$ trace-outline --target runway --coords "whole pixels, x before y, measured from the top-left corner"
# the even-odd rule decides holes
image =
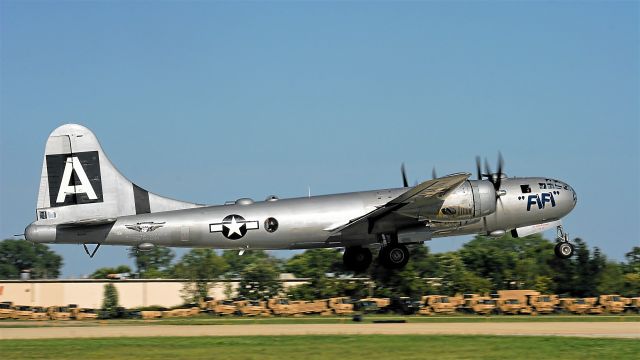
[[[491,335],[548,336],[562,336],[640,339],[640,322],[523,322],[519,323],[436,323],[370,324],[353,323],[343,324],[258,324],[236,325],[151,325],[129,326],[116,325],[102,326],[75,326],[32,328],[0,328],[0,339],[98,338],[119,337],[205,336],[250,336],[283,335],[333,335],[388,334],[401,335],[406,334],[429,335]]]

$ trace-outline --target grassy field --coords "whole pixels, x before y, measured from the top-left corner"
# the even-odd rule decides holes
[[[158,325],[231,325],[254,324],[324,324],[351,323],[353,319],[349,316],[335,317],[307,316],[301,317],[267,317],[247,318],[228,316],[230,317],[219,317],[207,315],[200,315],[192,318],[174,318],[151,320],[144,320],[136,319],[132,320],[68,321],[0,321],[0,328],[36,327],[49,326],[77,326],[114,325],[147,325],[151,324]],[[524,316],[465,316],[461,315],[445,316],[406,316],[380,315],[364,315],[363,323],[370,323],[377,320],[404,320],[409,323],[445,323],[526,322],[609,322],[613,321],[628,322],[640,322],[640,315],[600,315],[596,316],[558,315]]]
[[[258,359],[262,360],[279,359],[338,359],[342,360],[361,359],[459,359],[597,359],[605,358],[618,359],[636,359],[640,349],[640,343],[636,340],[555,337],[473,336],[364,335],[350,336],[291,336],[158,338],[131,338],[64,340],[0,340],[0,352],[5,359],[204,359]]]

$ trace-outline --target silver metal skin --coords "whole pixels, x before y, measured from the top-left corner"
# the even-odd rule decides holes
[[[387,234],[397,236],[397,243],[419,243],[433,238],[469,234],[500,235],[510,231],[518,237],[560,225],[559,220],[571,212],[577,201],[576,193],[569,185],[561,181],[541,177],[503,178],[497,192],[490,180],[468,180],[469,174],[456,174],[427,181],[414,187],[410,187],[288,199],[268,198],[264,201],[238,200],[234,204],[206,206],[164,198],[141,189],[121,175],[108,159],[91,130],[79,125],[67,124],[55,129],[47,141],[35,221],[26,228],[25,237],[28,241],[44,243],[93,244],[135,246],[143,250],[157,246],[214,248],[219,249],[299,249],[360,246],[373,247],[388,240]]]

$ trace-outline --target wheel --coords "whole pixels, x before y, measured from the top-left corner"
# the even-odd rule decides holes
[[[393,244],[382,247],[379,254],[379,261],[385,268],[390,269],[399,269],[404,267],[407,263],[409,259],[409,252],[405,245],[399,244]]]
[[[372,255],[370,249],[365,248],[359,247],[350,247],[346,248],[343,257],[343,263],[346,269],[351,270],[355,272],[362,272],[366,270],[370,265],[372,261]]]
[[[556,245],[554,249],[555,255],[559,258],[563,259],[567,259],[571,257],[574,253],[574,249],[573,245],[568,242],[561,242],[557,244]]]

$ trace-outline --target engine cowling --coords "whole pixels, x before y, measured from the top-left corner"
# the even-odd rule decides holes
[[[493,185],[490,181],[484,180],[469,180],[459,186],[455,191],[448,195],[440,209],[433,220],[444,221],[455,221],[469,219],[480,218],[491,214],[496,211],[496,193]]]

